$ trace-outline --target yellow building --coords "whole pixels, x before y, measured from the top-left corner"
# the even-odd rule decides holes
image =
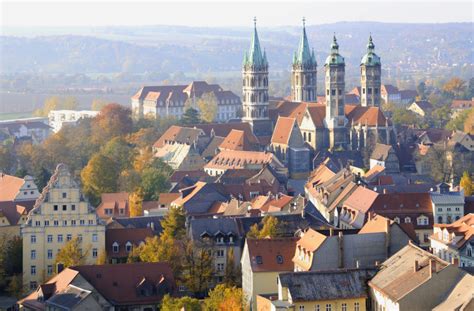
[[[105,225],[98,217],[94,209],[85,199],[78,185],[72,177],[66,165],[59,164],[35,205],[28,215],[28,219],[22,227],[23,247],[23,276],[24,284],[32,290],[56,273],[55,260],[56,255],[66,242],[77,236],[82,242],[82,251],[88,253],[86,263],[91,264],[96,262],[99,252],[105,248]]]
[[[368,295],[367,280],[376,272],[371,270],[361,269],[346,269],[342,270],[337,270],[313,272],[303,272],[281,273],[278,278],[278,300],[266,300],[259,296],[257,310],[284,310],[307,311],[363,311],[368,310],[366,306]]]

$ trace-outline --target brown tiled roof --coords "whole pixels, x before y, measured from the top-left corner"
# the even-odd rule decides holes
[[[0,172],[0,201],[10,201],[14,200],[25,181],[21,178],[14,176],[5,174]]]
[[[366,213],[370,208],[376,199],[378,195],[378,193],[371,190],[365,187],[359,186],[348,197],[344,202],[343,206],[363,213]]]
[[[451,243],[449,245],[457,249],[462,248],[466,243],[474,238],[474,214],[471,213],[464,216],[451,224],[434,224],[434,227],[441,228],[439,229],[445,230],[450,234],[454,234],[458,239],[455,244]],[[440,239],[435,232],[431,238],[434,239]]]
[[[205,168],[221,168],[225,169],[234,168],[244,168],[248,165],[265,164],[270,163],[276,159],[272,153],[267,152],[247,151],[227,150],[223,150],[210,161],[210,162],[205,165]]]
[[[350,94],[354,94],[360,97],[361,95],[361,87],[354,87],[354,89],[353,89],[348,93]]]
[[[266,272],[289,271],[293,271],[294,267],[293,266],[292,258],[295,252],[296,238],[273,238],[269,239],[247,239],[246,241],[249,253],[251,266],[253,272]],[[278,256],[282,256],[282,262],[278,263]],[[259,263],[261,258],[261,264]],[[256,257],[260,256],[260,258]]]
[[[128,242],[132,243],[133,247],[138,246],[141,242],[145,242],[145,238],[153,236],[153,230],[150,228],[122,228],[118,229],[107,229],[105,237],[106,247],[106,251],[109,258],[121,258],[129,256],[125,248],[126,243]],[[119,245],[119,252],[114,254],[113,250],[113,245],[116,241]]]
[[[199,129],[183,127],[174,125],[169,128],[165,132],[153,145],[156,148],[160,148],[164,146],[168,142],[175,142],[183,144],[190,144],[194,143],[203,132]]]
[[[382,143],[377,143],[370,157],[372,159],[374,159],[380,161],[384,161],[386,160],[388,156],[390,151],[391,151],[392,147],[391,145],[381,144]]]
[[[188,127],[194,127],[203,130],[206,136],[211,136],[211,133],[214,133],[215,136],[226,137],[233,129],[237,130],[244,131],[246,136],[250,143],[254,144],[258,144],[260,143],[257,137],[253,133],[252,129],[249,123],[243,122],[238,123],[219,123],[201,124],[191,125]]]
[[[377,176],[385,171],[385,167],[379,165],[375,165],[375,166],[366,172],[364,176],[365,179],[370,181],[371,180]]]
[[[369,126],[386,126],[386,119],[384,115],[380,108],[376,107],[365,107],[357,105],[345,105],[345,114],[350,123],[356,125],[361,124],[363,127],[366,123]]]
[[[168,263],[128,263],[126,264],[94,265],[77,266],[70,268],[79,272],[81,276],[85,278],[103,297],[117,306],[122,305],[151,304],[156,304],[158,301],[157,296],[141,296],[137,295],[137,285],[145,278],[154,284],[159,284],[163,277],[168,283],[172,297],[175,292],[176,286],[171,268]]]
[[[291,203],[294,197],[283,194],[276,195],[278,196],[270,195],[265,196],[261,195],[256,197],[252,203],[252,208],[259,209],[264,212],[271,212],[280,211],[286,206]]]
[[[198,170],[186,171],[182,170],[184,171],[174,171],[172,175],[169,178],[169,182],[174,183],[176,183],[180,181],[185,177],[198,178],[208,176],[204,171],[205,170]]]
[[[271,142],[273,144],[279,144],[286,145],[290,142],[289,141],[295,122],[295,118],[283,117],[279,116],[272,135]]]
[[[382,264],[382,268],[368,284],[388,297],[393,301],[396,302],[431,278],[431,269],[433,269],[433,275],[447,267],[448,263],[410,243]],[[415,270],[415,260],[418,264],[418,268]]]
[[[326,115],[325,105],[321,104],[315,104],[307,106],[307,110],[316,128],[323,128],[325,127],[324,123],[325,113]]]
[[[169,204],[181,196],[180,195],[179,193],[160,193],[158,201],[159,204]]]
[[[297,246],[304,248],[307,251],[313,252],[317,250],[324,242],[326,240],[326,236],[310,228],[309,228],[300,238],[297,242]]]
[[[193,186],[186,188],[180,190],[180,195],[181,196],[173,201],[174,205],[178,206],[182,206],[201,190],[206,184],[205,182],[197,181]],[[182,197],[181,193],[186,192],[189,190],[192,190],[187,195],[183,196]]]
[[[251,150],[250,143],[246,138],[245,133],[244,131],[237,130],[233,129],[224,139],[220,145],[218,146],[222,150]]]
[[[26,216],[33,207],[34,207],[35,201],[32,200],[28,201],[20,201],[22,202],[6,201],[0,202],[0,218],[2,215],[6,217],[10,225],[17,225],[19,220],[20,220],[21,216]]]
[[[387,232],[388,229],[387,224],[391,226],[397,225],[406,233],[408,237],[414,241],[418,238],[411,223],[409,224],[405,224],[403,223],[399,224],[387,218],[380,215],[373,215],[367,222],[360,230],[358,234],[372,233],[383,232]]]
[[[451,104],[451,108],[454,109],[469,109],[474,107],[474,100],[453,100]]]
[[[101,194],[101,204],[96,208],[96,212],[100,218],[104,218],[113,217],[111,216],[118,217],[127,217],[130,215],[129,206],[128,200],[129,194],[125,192],[121,192],[119,193],[105,193]],[[112,209],[112,214],[106,214],[104,209]],[[124,210],[124,214],[120,214],[120,209]]]

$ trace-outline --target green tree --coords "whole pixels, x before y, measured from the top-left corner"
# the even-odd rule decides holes
[[[76,98],[71,96],[65,97],[61,104],[61,108],[63,109],[70,110],[76,110],[78,106],[78,102]]]
[[[473,193],[474,187],[473,182],[470,175],[468,171],[464,171],[463,175],[460,181],[460,186],[464,191],[464,195],[467,196],[471,196]]]
[[[431,114],[433,121],[435,126],[439,128],[444,128],[451,118],[451,110],[449,105],[444,105],[440,107],[435,109]]]
[[[229,287],[222,284],[218,284],[214,289],[209,292],[209,297],[205,299],[205,310],[212,311],[236,311],[245,309],[245,297],[241,288],[233,287]]]
[[[151,167],[150,167],[143,170],[141,177],[141,188],[143,192],[144,198],[145,201],[158,200],[160,193],[164,192],[168,192],[169,188],[170,188],[170,184],[168,180],[169,175],[164,174],[161,170]]]
[[[403,108],[397,108],[393,110],[392,120],[394,124],[399,126],[402,125],[415,125],[420,124],[420,121],[418,116],[413,112]]]
[[[178,298],[173,298],[168,295],[165,295],[161,303],[161,307],[160,310],[163,311],[175,311],[179,310],[194,311],[200,311],[202,310],[200,301],[197,299],[186,296]]]
[[[40,193],[42,190],[47,184],[51,177],[51,173],[46,169],[44,167],[40,167],[38,172],[34,172],[35,179],[35,183],[37,186]]]
[[[212,280],[213,270],[213,258],[211,254],[211,250],[203,245],[198,245],[190,240],[185,243],[185,249],[183,259],[184,263],[183,264],[181,277],[183,282],[186,286],[186,288],[196,294],[203,294],[207,291]]]
[[[421,81],[417,86],[417,92],[420,97],[422,100],[426,99],[426,85],[424,81]]]
[[[131,167],[136,154],[135,150],[132,145],[131,145],[122,137],[114,137],[105,145],[101,151],[103,155],[113,160],[118,166],[118,170],[122,171]]]
[[[213,122],[216,117],[218,110],[218,101],[214,93],[204,93],[200,99],[199,99],[197,104],[200,111],[201,117],[203,121],[208,123]]]
[[[69,241],[61,248],[56,256],[55,264],[62,264],[64,268],[85,264],[89,251],[89,247],[84,249],[82,243],[78,237],[74,237]]]
[[[81,178],[84,192],[88,197],[92,204],[95,205],[99,203],[99,198],[102,193],[107,193],[116,192],[119,173],[117,169],[117,165],[109,158],[100,154],[95,154],[90,160],[86,167],[81,172]]]
[[[6,146],[1,146],[0,144],[0,171],[2,172],[9,173],[13,171],[15,164],[16,161],[14,156],[13,155],[11,149]]]
[[[469,110],[466,110],[459,113],[457,115],[455,118],[451,118],[449,121],[446,125],[446,129],[451,130],[456,130],[463,131],[464,129],[464,124],[466,120],[471,112],[472,111],[470,110],[474,111],[474,107]]]
[[[197,124],[200,123],[200,118],[199,111],[193,108],[187,108],[180,121],[180,124],[185,125]]]
[[[22,274],[16,274],[11,277],[10,277],[8,286],[6,290],[6,291],[9,295],[14,297],[18,299],[22,298],[25,292],[25,289],[23,285]]]

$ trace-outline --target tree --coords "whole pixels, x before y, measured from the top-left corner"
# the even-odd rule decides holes
[[[182,273],[181,277],[187,289],[198,295],[203,295],[208,288],[212,280],[213,270],[213,258],[211,254],[211,250],[203,245],[198,245],[190,240],[185,243],[185,252],[184,250]]]
[[[116,192],[117,188],[117,181],[119,174],[116,164],[109,158],[100,154],[95,154],[90,160],[86,167],[81,172],[81,178],[84,192],[89,198],[92,204],[95,205],[99,202],[100,194],[105,193]]]
[[[456,97],[460,97],[466,89],[466,82],[458,77],[453,78],[443,85],[443,91],[452,94]]]
[[[200,118],[199,111],[193,108],[187,108],[180,121],[180,124],[185,125],[197,124],[200,123]]]
[[[160,193],[164,192],[168,192],[169,188],[170,188],[170,184],[168,180],[169,175],[163,174],[161,170],[151,167],[150,167],[143,170],[141,177],[141,188],[143,192],[144,200],[147,201],[154,200],[158,200]]]
[[[107,264],[108,260],[107,259],[107,254],[105,250],[106,249],[102,249],[99,253],[99,255],[96,261],[97,266],[98,265],[102,265]]]
[[[181,207],[176,207],[170,209],[168,213],[161,222],[162,232],[161,236],[170,237],[174,239],[181,239],[185,234],[185,224],[186,218],[184,209]]]
[[[136,153],[133,147],[122,137],[114,137],[105,145],[101,151],[101,154],[113,160],[118,166],[118,171],[122,171],[126,169],[131,168]]]
[[[419,119],[417,115],[413,112],[403,108],[397,108],[393,110],[393,114],[392,121],[393,121],[395,125],[412,125],[419,124]]]
[[[1,172],[10,173],[13,169],[14,167],[15,159],[9,147],[4,146],[0,146],[0,170]]]
[[[19,299],[24,295],[25,289],[23,285],[22,275],[20,274],[16,274],[11,277],[10,278],[8,286],[6,290],[9,295]]]
[[[417,86],[417,92],[420,97],[421,101],[422,100],[426,99],[426,85],[424,81],[421,81]]]
[[[130,216],[131,217],[143,216],[143,209],[142,205],[143,201],[143,193],[138,189],[129,195]]]
[[[263,219],[261,223],[262,224],[262,228],[260,230],[258,224],[255,224],[252,226],[247,234],[247,237],[252,238],[272,238],[276,237],[280,235],[280,224],[277,218],[273,216],[269,215],[266,215]]]
[[[96,117],[92,119],[92,141],[100,144],[104,144],[113,137],[126,135],[131,133],[133,128],[133,122],[131,116],[131,110],[118,104],[113,103],[105,106]]]
[[[211,311],[231,311],[244,310],[245,306],[245,298],[243,292],[241,288],[233,287],[229,287],[222,284],[218,284],[214,289],[210,291],[209,296],[205,301],[205,309]]]
[[[474,109],[472,108],[468,111],[470,111],[467,116],[464,122],[464,132],[474,135]]]
[[[460,181],[460,186],[464,191],[464,195],[467,196],[471,196],[473,193],[474,189],[474,185],[470,175],[468,171],[464,171],[463,175]]]
[[[100,99],[94,99],[92,102],[91,106],[91,110],[98,111],[102,110],[108,103],[107,101]]]
[[[69,96],[65,98],[61,104],[61,108],[63,109],[70,110],[76,110],[78,106],[78,102],[76,98],[71,96]]]
[[[230,286],[240,286],[241,275],[241,271],[240,270],[235,264],[234,252],[233,248],[230,248],[228,252],[227,252],[225,273],[223,280],[225,285]]]
[[[35,110],[33,114],[36,116],[40,117],[44,117],[48,116],[49,112],[52,110],[57,110],[60,106],[60,98],[57,96],[54,96],[47,98],[44,103],[42,108]]]
[[[174,298],[170,297],[167,293],[167,295],[165,295],[161,303],[161,307],[160,310],[163,311],[174,311],[178,310],[195,311],[200,311],[202,310],[200,301],[197,299],[186,296],[178,298]]]
[[[465,122],[468,118],[469,114],[474,108],[471,108],[470,110],[466,110],[459,113],[457,115],[455,118],[451,118],[449,121],[446,125],[446,129],[451,130],[456,130],[463,131]]]
[[[40,167],[38,172],[34,172],[35,179],[35,183],[38,188],[38,191],[41,192],[42,190],[47,184],[51,177],[51,173],[43,167]]]
[[[200,111],[201,117],[201,119],[205,122],[209,122],[207,123],[213,122],[216,117],[218,109],[218,101],[214,93],[209,92],[202,95],[203,96],[199,99],[197,104]]]
[[[451,110],[449,105],[447,104],[435,109],[432,113],[432,118],[434,123],[436,127],[441,128],[445,127],[451,118]]]
[[[61,248],[56,256],[55,264],[62,264],[64,268],[80,265],[84,265],[88,256],[89,248],[83,249],[82,241],[78,237],[74,237],[69,241]]]

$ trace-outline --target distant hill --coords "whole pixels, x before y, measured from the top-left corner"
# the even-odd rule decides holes
[[[2,60],[1,73],[35,72],[52,73],[107,73],[130,72],[134,73],[153,72],[205,72],[236,71],[240,70],[243,53],[249,46],[251,28],[212,28],[173,26],[148,26],[146,27],[107,27],[76,29],[73,35],[49,35],[30,37],[1,36],[0,40]],[[447,70],[467,64],[471,66],[474,58],[473,41],[473,23],[425,24],[410,24],[355,22],[342,22],[307,27],[310,44],[315,50],[320,69],[329,51],[332,36],[335,31],[339,42],[341,55],[345,56],[349,75],[358,75],[359,60],[365,52],[368,35],[371,31],[376,47],[376,51],[382,58],[384,69],[389,73],[419,71],[429,72],[441,69]],[[280,27],[268,28],[260,27],[259,33],[262,44],[267,52],[271,70],[290,70],[292,54],[297,47],[301,29],[297,27]]]

